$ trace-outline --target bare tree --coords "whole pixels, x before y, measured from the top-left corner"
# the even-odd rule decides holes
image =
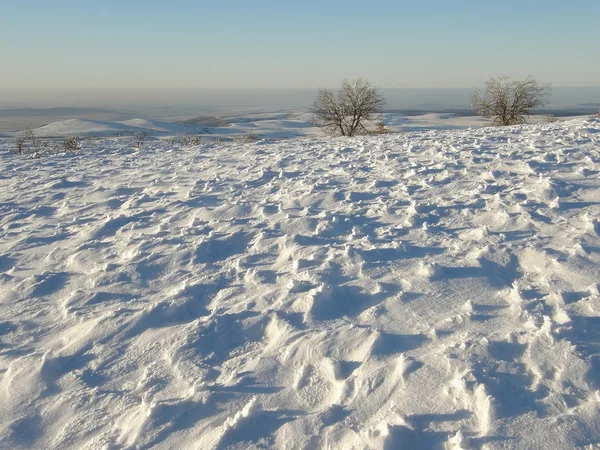
[[[350,136],[369,133],[366,127],[369,121],[374,120],[376,114],[381,112],[386,100],[379,94],[378,89],[372,86],[367,80],[358,79],[353,81],[344,80],[340,89],[336,92],[321,88],[313,105],[314,123],[317,127],[323,128],[326,132],[333,135]]]
[[[537,81],[530,77],[520,80],[512,80],[506,76],[492,78],[485,83],[485,94],[476,89],[471,96],[472,108],[478,115],[491,120],[493,126],[502,126],[522,124],[527,123],[527,119],[533,109],[545,106],[550,92],[550,85],[542,85]]]

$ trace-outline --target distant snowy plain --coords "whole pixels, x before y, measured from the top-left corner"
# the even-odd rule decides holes
[[[223,123],[218,126],[210,126],[176,123],[138,118],[119,122],[74,118],[53,122],[31,129],[38,138],[58,138],[68,136],[75,136],[80,138],[99,137],[130,136],[141,133],[153,138],[196,135],[208,140],[217,138],[229,140],[250,135],[254,138],[263,139],[281,139],[317,136],[322,135],[321,130],[314,126],[312,114],[305,110],[252,113],[241,115],[214,117],[199,117],[199,122]],[[384,113],[381,118],[389,131],[410,131],[430,129],[455,129],[485,126],[485,121],[479,117],[461,116],[449,113],[432,113],[416,115],[409,115],[397,113]],[[0,137],[16,137],[20,135],[20,131],[0,133]],[[533,118],[539,121],[541,116]],[[374,123],[371,128],[375,129]]]
[[[150,139],[138,150],[131,140],[111,138],[83,142],[78,153],[34,159],[8,154],[12,141],[0,139],[0,448],[79,449],[242,449],[265,448],[294,449],[544,449],[599,448],[600,432],[600,120],[588,118],[565,122],[517,127],[415,132],[356,138],[303,138],[272,142],[182,144]]]

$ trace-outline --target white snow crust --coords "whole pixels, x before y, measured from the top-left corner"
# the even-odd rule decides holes
[[[568,122],[517,127],[418,132],[358,138],[309,138],[273,142],[205,144],[187,147],[156,140],[137,150],[124,138],[85,142],[78,154],[30,159],[0,152],[0,448],[7,449],[429,449],[542,449],[599,448],[600,436],[600,120],[580,119]],[[138,121],[122,127],[158,125]],[[0,140],[1,151],[12,143]]]

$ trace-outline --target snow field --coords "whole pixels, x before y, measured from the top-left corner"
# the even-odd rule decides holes
[[[28,159],[0,153],[0,436],[0,448],[89,449],[197,448],[220,449],[279,448],[292,449],[567,448],[600,446],[600,120],[580,119],[569,122],[510,128],[420,132],[372,137],[296,140],[174,148],[162,141],[150,141],[138,151],[122,140],[104,140],[74,156]]]

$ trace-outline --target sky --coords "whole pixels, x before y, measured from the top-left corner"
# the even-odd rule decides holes
[[[600,61],[598,50],[599,0],[530,0],[494,2],[467,0],[402,1],[398,0],[361,1],[315,0],[292,1],[148,0],[0,0],[0,91],[39,91],[89,89],[223,88],[310,88],[338,86],[341,79],[363,77],[382,88],[468,88],[481,85],[489,77],[504,74],[517,77],[531,75],[540,81],[558,86],[600,86]]]

